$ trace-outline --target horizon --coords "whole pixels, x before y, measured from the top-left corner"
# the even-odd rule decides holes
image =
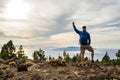
[[[41,49],[46,52],[45,53],[46,58],[48,58],[48,56],[55,57],[53,58],[58,58],[58,56],[62,56],[63,54],[64,49],[66,52],[67,50],[67,54],[68,52],[71,58],[72,57],[77,54],[79,54],[80,50],[78,50],[79,46],[73,46],[61,47],[57,48],[59,47],[38,47],[40,48],[34,47],[26,47],[23,45],[22,44],[24,52],[24,53],[27,57],[28,55],[28,59],[33,59],[32,54],[33,56],[34,51],[39,51],[39,49]],[[111,59],[115,59],[118,57],[115,56],[115,52],[116,54],[119,49],[115,48],[94,48],[95,52],[95,60],[98,60],[96,59],[101,60],[102,60],[102,57],[100,56],[104,56],[106,52],[107,52]],[[15,51],[16,54],[18,50],[20,46],[21,45],[17,46],[19,45],[16,46],[14,43],[14,40],[13,43],[16,49],[16,53]],[[90,54],[89,53],[91,52],[87,51],[85,55],[86,57],[90,57]],[[71,47],[74,47],[78,49],[71,49]],[[0,49],[1,51],[2,46],[0,46],[1,47]]]
[[[12,40],[15,45],[23,45],[23,47],[36,48],[36,49],[48,47],[55,48],[65,47],[73,45],[75,46],[79,46],[78,41],[79,37],[74,31],[72,25],[73,20],[76,24],[76,25],[79,30],[82,30],[81,26],[85,25],[87,26],[87,30],[90,34],[91,35],[92,43],[93,48],[112,48],[119,49],[120,47],[120,17],[119,13],[120,7],[120,1],[118,0],[115,1],[113,0],[106,1],[102,0],[98,2],[99,1],[91,0],[92,1],[86,0],[80,0],[74,1],[70,0],[62,1],[54,0],[50,1],[38,0],[1,0],[0,3],[0,45],[6,44],[9,40]]]

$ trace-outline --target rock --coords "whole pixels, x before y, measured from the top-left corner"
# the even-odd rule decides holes
[[[41,75],[40,75],[36,72],[32,74],[32,80],[45,80],[45,77]]]
[[[57,71],[60,73],[58,74],[69,74],[71,72],[68,70],[63,70],[65,69]]]
[[[39,68],[43,68],[45,64],[46,63],[38,63]]]
[[[53,66],[66,66],[66,62],[65,61],[57,60],[50,60],[48,63]]]
[[[87,80],[93,80],[91,79],[95,78],[96,74],[89,74],[86,76]]]
[[[81,70],[78,74],[79,75],[85,75],[86,73],[86,71],[85,70]]]
[[[9,68],[9,66],[5,64],[1,64],[0,67],[2,70],[7,70],[5,69]]]
[[[13,61],[11,62],[9,62],[9,66],[12,67],[16,67],[16,63]]]
[[[15,61],[17,65],[25,63],[25,60],[23,59],[16,59]]]
[[[96,70],[92,68],[88,70],[90,71],[88,72],[92,73],[96,73]]]
[[[41,67],[39,64],[33,64],[32,66],[28,68],[29,70],[30,71],[34,71],[32,72],[36,71],[40,71]]]
[[[74,62],[73,64],[72,62],[72,66],[78,67],[76,66],[78,66],[78,62]]]
[[[120,73],[120,65],[117,65],[116,67],[117,71],[116,71],[119,75]]]
[[[8,67],[5,71],[5,73],[4,73],[8,78],[13,77],[14,77],[15,73],[9,68]]]
[[[66,78],[66,80],[79,80],[77,79],[76,78],[76,77],[72,75],[68,75]]]
[[[5,62],[5,60],[1,58],[0,59],[0,63],[4,64]]]
[[[28,71],[27,66],[26,64],[21,64],[17,66],[17,71],[20,72],[24,71]]]
[[[86,80],[87,77],[82,75],[78,75],[77,78],[78,76],[77,80]]]
[[[116,70],[114,66],[107,66],[109,67],[105,67],[107,68],[107,72],[113,74]]]
[[[53,78],[52,80],[59,80],[57,78]]]
[[[0,69],[0,75],[4,74],[3,73],[3,71],[1,67]]]
[[[108,79],[108,74],[103,72],[101,72],[94,77],[97,78],[100,80],[101,78],[101,80],[104,79]]]
[[[33,64],[33,62],[31,61],[26,61],[25,63],[27,66],[28,67],[32,66]]]
[[[115,74],[117,75],[113,75],[112,78],[115,80],[120,80],[120,74]]]

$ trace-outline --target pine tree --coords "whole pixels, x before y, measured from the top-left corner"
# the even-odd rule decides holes
[[[88,61],[89,60],[88,57],[85,57],[85,61]]]
[[[38,61],[39,60],[38,53],[37,51],[34,51],[33,55],[33,59],[34,61]]]
[[[74,55],[72,58],[72,62],[80,62],[80,55],[78,54]]]
[[[120,59],[120,50],[118,50],[118,52],[116,54],[117,59]]]
[[[72,59],[71,58],[68,52],[65,59],[66,62],[71,62]]]
[[[22,45],[20,45],[20,47],[18,49],[17,53],[17,57],[20,58],[27,59],[27,56],[25,56],[24,50]]]
[[[65,49],[63,52],[64,61],[69,62],[72,60],[70,56],[69,57],[69,53],[65,52],[67,51]]]
[[[120,50],[118,50],[118,52],[116,54],[117,59],[116,62],[117,65],[120,65]]]
[[[106,53],[102,59],[102,63],[105,63],[110,61],[110,58],[107,51]]]
[[[16,49],[11,39],[7,44],[4,44],[1,50],[1,52],[0,57],[6,60],[7,59],[12,59],[10,58],[16,57],[15,51]]]
[[[67,53],[65,49],[63,52],[64,61],[67,55]]]
[[[44,52],[41,48],[39,51],[34,51],[33,56],[34,61],[46,61],[45,52],[45,50]]]
[[[59,55],[58,58],[58,60],[62,61],[63,60],[62,56]]]
[[[50,54],[49,56],[49,60],[53,59],[52,58]]]
[[[39,56],[39,60],[41,61],[45,61],[46,60],[45,55],[45,51],[44,51],[41,49],[40,49],[38,54]]]

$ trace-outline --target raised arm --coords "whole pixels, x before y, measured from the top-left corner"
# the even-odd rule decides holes
[[[79,34],[81,31],[79,31],[76,27],[74,22],[72,22],[73,28],[75,32]]]

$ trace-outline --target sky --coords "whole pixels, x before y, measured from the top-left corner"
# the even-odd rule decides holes
[[[1,46],[11,40],[13,41],[14,45],[23,45],[23,47],[34,48],[51,47],[55,47],[59,48],[60,47],[75,46],[79,46],[78,41],[79,37],[74,31],[72,26],[72,22],[74,21],[78,29],[81,30],[83,25],[87,25],[87,31],[90,33],[92,41],[91,45],[95,48],[120,48],[120,0],[92,0],[0,0],[0,44]]]

